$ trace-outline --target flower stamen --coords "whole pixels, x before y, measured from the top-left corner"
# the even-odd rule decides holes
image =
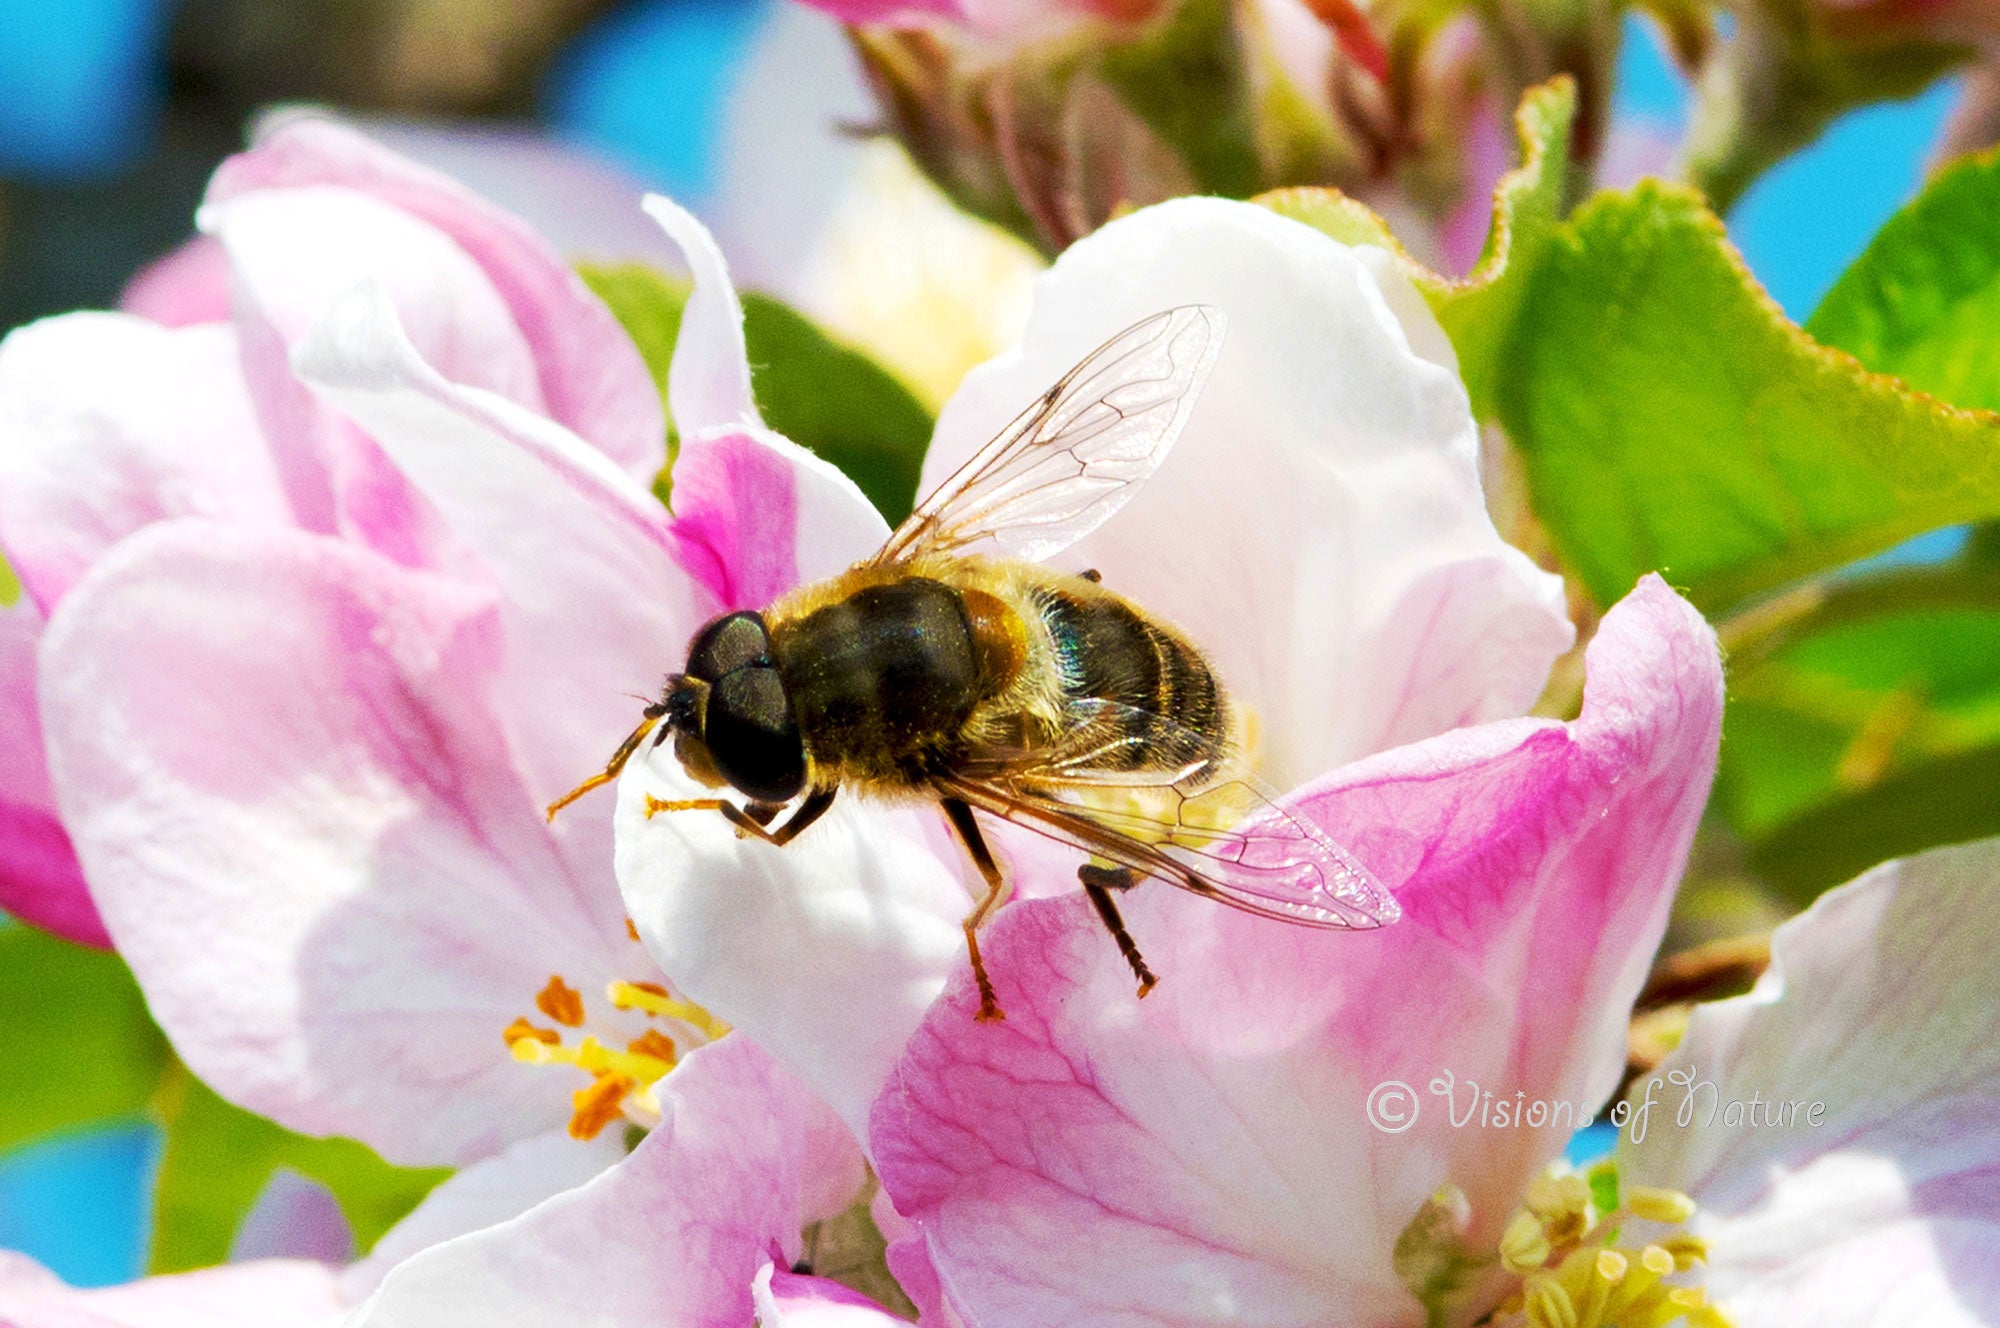
[[[637,983],[614,981],[607,987],[607,995],[614,1006],[621,1010],[637,1009],[656,1016],[675,1019],[692,1026],[711,1040],[718,1038],[728,1031],[728,1026],[697,1005],[671,997],[663,987],[651,982]]]
[[[1729,1320],[1706,1301],[1699,1288],[1668,1285],[1665,1279],[1704,1260],[1707,1246],[1698,1238],[1677,1230],[1635,1248],[1618,1243],[1626,1227],[1635,1222],[1678,1228],[1696,1213],[1693,1200],[1677,1191],[1635,1186],[1620,1199],[1614,1164],[1607,1162],[1592,1170],[1589,1178],[1564,1170],[1548,1171],[1530,1183],[1522,1208],[1510,1220],[1498,1244],[1499,1265],[1522,1278],[1518,1290],[1503,1301],[1490,1318],[1496,1328],[1658,1328],[1681,1322],[1692,1328],[1729,1328]]]
[[[657,983],[612,982],[607,989],[612,1006],[619,1011],[638,1011],[650,1019],[671,1019],[680,1027],[671,1034],[649,1026],[625,1042],[623,1050],[588,1032],[572,1043],[559,1031],[517,1017],[502,1033],[513,1059],[526,1065],[570,1065],[591,1075],[591,1082],[574,1093],[569,1135],[582,1141],[594,1138],[620,1116],[645,1129],[659,1123],[661,1108],[653,1087],[677,1066],[683,1045],[710,1042],[729,1030],[700,1007],[677,999]],[[565,1028],[583,1029],[589,1017],[582,994],[557,975],[534,997],[537,1009]]]

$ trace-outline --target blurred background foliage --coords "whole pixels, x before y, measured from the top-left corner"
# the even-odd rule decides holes
[[[1775,318],[1757,284],[1817,341],[1959,407],[1999,409],[2000,164],[1971,160],[1909,207],[1951,107],[1974,114],[1986,74],[1938,78],[1962,54],[1924,35],[1828,29],[1818,13],[1774,3],[1742,10],[1740,56],[1784,72],[1797,94],[1790,120],[1759,119],[1759,104],[1695,97],[1668,51],[1691,40],[1673,3],[1623,20],[1611,86],[1586,89],[1584,112],[1691,142],[1689,174],[1721,200],[1749,276],[1717,245],[1698,203],[1648,186],[1582,207],[1534,273],[1533,299],[1476,388],[1520,454],[1540,519],[1515,532],[1561,563],[1584,593],[1585,616],[1658,564],[1719,622],[1731,653],[1730,704],[1718,791],[1669,946],[1753,934],[1873,861],[1927,844],[2000,831],[2000,539],[1981,523],[2000,516],[2000,474],[1922,491],[1921,449],[1963,468],[1986,431],[1913,416],[1901,388],[1818,372],[1824,352]],[[724,124],[826,118],[828,89],[768,82],[743,106],[750,55],[783,17],[778,0],[301,0],[0,0],[0,330],[70,308],[112,306],[134,272],[186,238],[206,177],[272,103],[324,101],[394,136],[446,125],[464,136],[541,134],[701,208],[718,196]],[[303,1139],[219,1101],[175,1063],[120,962],[0,921],[0,1247],[24,1250],[75,1284],[100,1284],[255,1250],[264,1205],[338,1201],[361,1249],[439,1178],[389,1167],[357,1144]],[[877,361],[778,298],[750,296],[747,336],[768,421],[843,466],[892,520],[909,507],[930,422],[951,372]],[[680,278],[627,263],[599,263],[584,271],[662,373],[686,290]],[[1919,536],[1851,568],[1834,538],[1799,553],[1758,515],[1796,502],[1818,532],[1851,524],[1856,550]],[[1807,490],[1743,497],[1787,456],[1819,469]],[[1891,493],[1890,508],[1856,516],[1851,494]],[[1847,453],[1828,441],[1856,436],[1876,445]],[[1690,401],[1712,412],[1706,428],[1689,425]]]

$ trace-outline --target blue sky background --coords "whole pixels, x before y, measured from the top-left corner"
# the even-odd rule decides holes
[[[617,158],[652,185],[685,197],[699,197],[712,182],[706,145],[718,124],[723,73],[747,45],[770,0],[653,0],[627,6],[583,34],[553,66],[543,91],[544,117],[560,134]],[[0,0],[0,174],[87,177],[112,171],[146,149],[161,108],[158,61],[167,0]],[[1840,122],[1819,144],[1774,171],[1750,192],[1729,222],[1753,270],[1793,318],[1802,319],[1885,219],[1911,195],[1955,88],[1945,84],[1915,101],[1857,112]],[[0,1246],[28,1252],[77,1285],[103,1284],[133,1277],[142,1269],[147,1193],[159,1150],[156,1132],[138,1121],[124,1128],[38,1144],[0,1157]],[[1645,28],[1631,27],[1620,69],[1619,113],[1676,123],[1686,119],[1686,90]]]

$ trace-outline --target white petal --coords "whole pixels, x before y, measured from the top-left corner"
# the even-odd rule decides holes
[[[1888,864],[1825,896],[1775,933],[1772,967],[1751,994],[1698,1009],[1679,1048],[1660,1068],[1646,1135],[1635,1145],[1636,1115],[1620,1144],[1630,1180],[1685,1190],[1701,1205],[1697,1228],[1712,1245],[1708,1286],[1741,1325],[1979,1325],[2000,1319],[2000,974],[1992,960],[2000,934],[2000,841],[1988,840]]]
[[[0,1249],[0,1324],[8,1328],[329,1328],[340,1320],[334,1272],[323,1264],[300,1260],[264,1260],[90,1289],[69,1287],[30,1258]]]
[[[1180,625],[1214,656],[1228,685],[1256,714],[1264,773],[1282,787],[1366,754],[1474,722],[1521,713],[1541,691],[1550,663],[1572,640],[1559,583],[1499,539],[1485,510],[1477,472],[1477,434],[1442,334],[1417,297],[1375,257],[1251,204],[1186,198],[1134,213],[1072,246],[1042,278],[1022,347],[973,372],[942,413],[924,477],[931,487],[1094,347],[1136,321],[1178,304],[1214,304],[1230,319],[1224,350],[1177,449],[1126,510],[1060,559],[1067,566],[1099,568],[1108,584]]]
[[[728,426],[763,426],[755,405],[743,329],[743,310],[719,248],[702,222],[664,196],[647,195],[643,205],[682,250],[693,272],[694,286],[682,316],[669,375],[669,405],[675,427],[684,434]]]
[[[870,1103],[965,948],[958,924],[971,905],[953,869],[940,858],[922,810],[889,810],[846,795],[819,822],[783,848],[743,838],[715,811],[685,811],[645,816],[647,794],[666,800],[713,796],[682,772],[668,746],[630,764],[618,790],[617,869],[627,908],[643,940],[674,986],[770,1051],[818,1092],[862,1138]]]
[[[342,1272],[342,1296],[357,1303],[373,1292],[392,1268],[433,1245],[517,1218],[539,1204],[585,1184],[627,1156],[622,1130],[610,1128],[591,1141],[577,1141],[565,1131],[554,1131],[520,1141],[499,1154],[456,1173],[429,1194],[418,1207],[380,1238],[367,1258]]]

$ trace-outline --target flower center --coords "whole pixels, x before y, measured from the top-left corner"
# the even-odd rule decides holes
[[[659,1123],[662,1111],[653,1087],[674,1068],[685,1049],[712,1041],[729,1031],[726,1026],[695,1004],[676,998],[657,982],[609,982],[604,997],[611,1010],[636,1013],[646,1022],[636,1037],[585,1031],[593,1023],[581,992],[555,974],[534,999],[537,1010],[559,1028],[539,1025],[526,1018],[517,1018],[502,1034],[515,1060],[528,1064],[573,1066],[590,1075],[590,1083],[574,1092],[569,1134],[580,1141],[592,1139],[620,1117],[645,1130]]]
[[[1553,1169],[1531,1182],[1524,1205],[1510,1221],[1500,1240],[1500,1266],[1521,1278],[1519,1289],[1502,1303],[1492,1318],[1495,1325],[1525,1324],[1530,1328],[1647,1328],[1685,1322],[1689,1328],[1729,1328],[1730,1320],[1707,1302],[1700,1286],[1667,1281],[1706,1261],[1706,1243],[1682,1229],[1696,1209],[1692,1199],[1676,1191],[1632,1186],[1620,1195],[1616,1165],[1606,1161],[1587,1176]],[[1633,1244],[1634,1227],[1652,1232],[1648,1238]]]
[[[1557,1164],[1530,1183],[1524,1202],[1505,1227],[1496,1254],[1470,1255],[1456,1239],[1466,1216],[1463,1197],[1449,1187],[1424,1208],[1398,1241],[1395,1261],[1407,1284],[1438,1313],[1473,1287],[1500,1285],[1504,1298],[1479,1321],[1495,1328],[1663,1328],[1680,1323],[1690,1328],[1732,1328],[1729,1320],[1686,1275],[1706,1260],[1707,1244],[1683,1229],[1696,1210],[1692,1199],[1676,1191],[1634,1186],[1621,1193],[1616,1163],[1606,1160],[1582,1175]]]

